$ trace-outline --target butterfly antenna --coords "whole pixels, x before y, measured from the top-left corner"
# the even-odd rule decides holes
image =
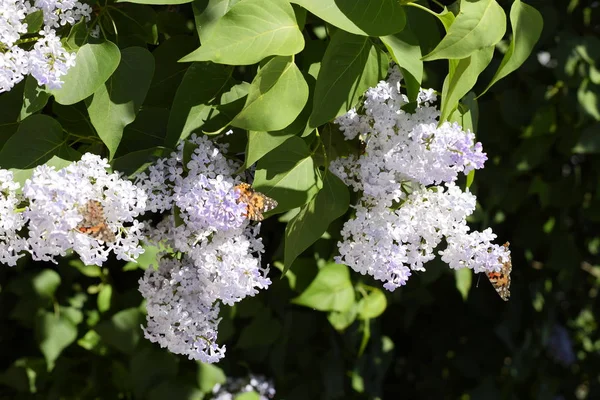
[[[481,276],[481,274],[478,274],[478,279],[476,284],[476,288],[478,288],[479,283]]]

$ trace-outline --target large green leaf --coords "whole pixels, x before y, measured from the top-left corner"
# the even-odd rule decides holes
[[[458,105],[460,99],[472,89],[481,73],[489,64],[493,56],[494,46],[481,50],[464,59],[458,61],[455,69],[450,71],[444,82],[442,92],[442,101],[440,122],[446,121],[450,115]]]
[[[275,131],[285,128],[293,122],[303,109],[308,99],[309,90],[306,81],[291,57],[274,57],[259,70],[250,86],[243,110],[232,120],[231,125],[249,130],[262,131]]]
[[[186,138],[195,130],[201,128],[213,109],[209,104],[217,95],[223,91],[230,80],[233,71],[233,67],[206,62],[191,64],[185,74],[176,94],[169,117],[165,146],[174,148],[180,139]]]
[[[304,40],[298,27],[292,7],[286,0],[246,0],[236,4],[221,18],[212,26],[210,36],[203,39],[201,47],[180,60],[184,62],[195,61],[211,61],[222,64],[241,65],[247,65],[254,64],[271,55],[289,56],[300,52],[304,47]]]
[[[282,130],[284,131],[266,132],[248,131],[248,141],[246,151],[245,166],[248,167],[256,162],[271,151],[279,146],[295,134]]]
[[[343,114],[357,103],[359,99],[368,88],[373,87],[386,75],[389,63],[386,55],[377,48],[368,37],[355,35],[339,30],[333,37],[327,48],[321,66],[316,84],[310,126],[317,127]]]
[[[331,173],[327,173],[323,179],[323,187],[313,199],[302,207],[299,213],[287,224],[285,234],[284,269],[283,274],[289,269],[295,259],[305,250],[320,238],[326,231],[330,223],[345,213],[348,208],[350,199],[347,186],[336,176]]]
[[[64,105],[68,105],[76,103],[90,96],[104,84],[117,68],[119,64],[121,55],[117,46],[111,42],[107,41],[99,44],[85,44],[78,50],[76,60],[76,65],[69,69],[68,73],[62,78],[64,82],[61,89],[50,90],[57,102]]]
[[[151,106],[167,108],[171,108],[174,97],[185,72],[189,65],[176,61],[197,46],[197,39],[188,35],[172,36],[167,40],[162,42],[152,53],[155,60],[155,71],[152,82],[143,106]]]
[[[291,0],[291,2],[298,4],[320,18],[337,27],[354,34],[369,36],[383,36],[393,34],[402,30],[406,22],[406,16],[400,1],[396,0],[365,1],[363,0]]]
[[[156,147],[164,144],[170,110],[163,108],[142,106],[135,120],[130,124],[125,127],[122,140],[115,157],[121,157],[128,154],[128,153]]]
[[[226,14],[231,8],[241,0],[194,0],[192,4],[196,28],[201,41],[203,42],[212,35],[213,28],[215,27],[220,18]]]
[[[539,39],[543,29],[543,19],[540,13],[534,8],[524,3],[519,0],[515,0],[511,8],[510,15],[513,37],[501,63],[488,86],[479,96],[483,95],[495,83],[520,67],[529,56],[535,44]]]
[[[46,360],[48,370],[53,370],[55,362],[65,348],[75,341],[77,337],[77,328],[70,319],[63,315],[56,315],[51,312],[43,312],[36,317],[35,333],[38,345]]]
[[[321,311],[337,311],[342,312],[350,310],[354,303],[354,289],[351,281],[348,266],[331,263],[322,267],[315,278],[303,293],[292,300],[293,303],[312,308]]]
[[[318,169],[316,169],[308,148],[304,141],[297,137],[291,137],[282,144],[267,154],[258,162],[253,185],[257,190],[277,200],[278,202],[277,212],[283,212],[306,204],[322,187],[322,183]]]
[[[20,114],[19,119],[22,120],[44,108],[50,96],[50,94],[44,88],[39,86],[35,78],[30,75],[25,79],[25,86],[23,96],[23,103]]]
[[[109,160],[113,157],[121,141],[124,128],[135,120],[138,111],[145,98],[151,82],[154,71],[154,59],[151,53],[143,47],[131,47],[121,51],[121,62],[111,78],[95,92],[87,107],[90,119],[98,134],[109,150]]]
[[[506,16],[501,6],[494,0],[467,0],[461,2],[461,8],[460,12],[448,30],[445,36],[435,49],[422,58],[426,61],[441,59],[462,59],[467,57],[477,51],[497,44],[502,38],[506,30]]]
[[[27,169],[43,164],[55,156],[65,159],[72,160],[77,159],[76,155],[73,150],[66,145],[66,137],[60,124],[54,119],[46,115],[36,114],[27,118],[20,123],[16,133],[8,140],[0,152],[0,167],[5,168]]]
[[[421,50],[416,36],[408,27],[397,34],[380,38],[388,50],[394,61],[402,70],[404,78],[404,82],[407,87],[408,95],[410,101],[416,101],[423,76],[423,64]]]

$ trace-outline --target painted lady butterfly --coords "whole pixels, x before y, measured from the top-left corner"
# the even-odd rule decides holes
[[[95,200],[90,200],[80,209],[83,219],[76,227],[79,232],[86,234],[98,240],[101,240],[105,242],[114,242],[116,239],[114,232],[110,229],[106,222],[103,208],[100,202]]]
[[[502,269],[498,272],[488,272],[487,275],[490,281],[500,296],[504,301],[508,301],[510,297],[510,290],[512,265],[510,258],[509,260],[503,263]],[[508,249],[509,242],[504,243],[504,247]]]
[[[234,187],[239,193],[238,203],[243,203],[247,205],[246,213],[243,215],[252,221],[262,221],[264,217],[263,213],[273,209],[279,204],[274,199],[270,198],[263,194],[254,190],[249,183],[240,183]]]

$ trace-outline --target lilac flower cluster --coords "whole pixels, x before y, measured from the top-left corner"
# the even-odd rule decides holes
[[[446,122],[438,126],[439,111],[431,104],[435,99],[434,92],[421,90],[416,111],[411,114],[400,109],[409,101],[400,91],[401,75],[398,68],[394,66],[387,80],[368,90],[359,112],[353,109],[336,120],[348,141],[357,137],[366,144],[364,155],[335,159],[329,169],[356,191],[362,193],[353,218],[346,222],[342,230],[342,241],[338,243],[340,254],[335,260],[363,274],[368,274],[384,282],[384,287],[390,291],[405,284],[412,271],[424,271],[423,265],[435,257],[434,250],[445,239],[448,247],[438,253],[452,269],[468,267],[476,272],[498,271],[510,255],[505,247],[491,243],[496,237],[489,228],[482,232],[471,232],[465,220],[475,210],[476,198],[467,190],[463,192],[455,183],[459,173],[468,174],[472,169],[481,169],[487,158],[480,143],[474,143],[474,135],[471,131],[464,132],[458,124]]]
[[[134,219],[145,210],[146,194],[140,189],[135,187],[130,181],[121,179],[118,173],[108,173],[109,163],[100,157],[87,153],[80,160],[59,171],[46,165],[36,166],[30,179],[26,181],[19,194],[20,185],[13,180],[11,171],[0,170],[0,262],[10,265],[15,265],[18,258],[24,255],[23,251],[30,253],[33,259],[56,262],[56,257],[67,255],[69,251],[75,251],[84,263],[102,265],[112,251],[120,260],[135,260],[143,250],[139,244],[142,237],[143,224]],[[110,243],[87,234],[78,228],[86,218],[85,205],[91,201],[96,202],[103,211],[102,219],[96,218],[100,227],[115,238]],[[22,203],[22,209],[17,208]]]
[[[274,398],[276,392],[272,382],[261,375],[250,374],[247,378],[234,378],[228,377],[224,384],[217,384],[213,389],[210,399],[215,400],[232,400],[242,393],[253,392],[258,394],[258,400],[266,400]]]
[[[39,85],[46,85],[50,89],[59,89],[62,83],[61,79],[75,63],[75,54],[66,51],[56,33],[56,28],[69,25],[73,25],[82,20],[89,20],[92,10],[90,6],[75,0],[37,0],[32,4],[26,0],[0,0],[0,92],[8,91],[28,74],[32,75],[37,81]],[[28,33],[28,26],[25,19],[29,14],[42,11],[43,17],[43,27],[38,33],[32,48],[26,50],[18,45],[31,44],[31,37],[24,38]]]
[[[238,202],[239,193],[233,188],[236,183],[233,177],[239,165],[223,156],[227,146],[216,146],[205,137],[192,136],[187,145],[183,142],[169,158],[160,160],[139,176],[135,182],[149,194],[147,210],[154,212],[170,211],[161,222],[147,232],[151,243],[170,250],[170,255],[164,254],[157,269],[148,269],[140,284],[140,290],[148,305],[148,325],[145,331],[146,337],[173,352],[206,362],[216,362],[224,356],[225,347],[219,347],[216,340],[219,304],[231,305],[268,287],[271,282],[267,276],[268,270],[261,267],[262,242],[258,235],[261,226],[250,226],[245,216],[246,205]],[[185,146],[195,147],[189,160],[183,161]]]

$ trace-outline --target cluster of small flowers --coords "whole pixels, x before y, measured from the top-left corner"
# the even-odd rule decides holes
[[[432,90],[419,92],[416,111],[411,114],[400,109],[409,101],[400,91],[402,76],[397,67],[393,67],[387,80],[368,90],[359,113],[354,109],[336,120],[348,141],[357,137],[366,144],[364,154],[333,160],[329,169],[356,191],[363,192],[357,207],[355,217],[346,222],[342,230],[342,241],[338,243],[340,254],[335,260],[363,273],[385,282],[384,287],[391,291],[405,284],[412,271],[424,271],[423,264],[435,257],[434,250],[445,239],[448,247],[439,253],[451,268],[472,268],[475,272],[498,271],[509,257],[509,252],[505,247],[491,243],[496,237],[489,228],[482,232],[471,232],[465,220],[475,210],[476,198],[468,190],[464,192],[454,184],[459,174],[482,168],[487,158],[480,143],[474,143],[474,133],[464,132],[458,124],[446,122],[438,126],[439,111],[430,104],[437,99]]]
[[[234,187],[236,182],[233,177],[239,165],[224,157],[226,146],[216,146],[205,137],[192,136],[187,144],[182,143],[170,158],[160,160],[137,177],[136,184],[144,189],[149,196],[147,210],[154,212],[164,212],[170,210],[160,222],[148,232],[150,243],[183,255],[178,259],[163,254],[157,270],[149,268],[140,283],[140,290],[147,302],[148,311],[146,337],[175,353],[188,355],[189,359],[198,359],[204,362],[216,362],[224,356],[225,347],[219,347],[216,342],[219,307],[221,303],[231,305],[268,287],[271,282],[267,276],[268,270],[262,268],[260,256],[264,247],[258,235],[260,226],[249,226],[245,216],[247,205],[238,202],[239,194]],[[184,161],[184,149],[195,148],[189,159]]]
[[[146,209],[146,194],[129,181],[121,179],[118,173],[108,173],[109,164],[104,158],[87,153],[78,161],[58,171],[46,165],[36,166],[30,179],[25,182],[21,193],[17,194],[20,184],[13,182],[12,172],[0,170],[0,181],[2,192],[0,199],[0,262],[13,266],[26,250],[36,260],[56,262],[56,257],[64,256],[71,250],[77,252],[84,263],[100,265],[106,261],[111,251],[120,259],[130,261],[135,259],[144,251],[138,243],[142,238],[143,225],[135,219]],[[87,204],[97,204],[97,215],[88,215]],[[97,233],[104,233],[111,237],[111,241],[103,240]],[[93,226],[83,226],[84,221],[91,222]],[[21,202],[24,206],[22,210],[17,209]]]
[[[89,21],[92,10],[90,6],[75,0],[36,0],[32,6],[27,0],[0,0],[0,93],[11,90],[13,86],[22,80],[26,75],[30,74],[37,80],[39,85],[46,85],[51,89],[59,89],[62,83],[61,79],[75,63],[75,54],[66,51],[56,33],[55,29],[67,25],[73,25],[82,20]],[[28,31],[28,25],[25,21],[27,16],[40,11],[43,15],[43,28],[37,34]],[[31,47],[27,50],[18,46],[25,43]],[[31,46],[33,39],[35,43]]]
[[[225,383],[215,385],[212,392],[211,400],[232,400],[242,393],[253,392],[259,395],[259,400],[264,400],[273,399],[276,392],[272,382],[268,380],[263,376],[251,374],[245,378],[232,378],[228,377]]]

